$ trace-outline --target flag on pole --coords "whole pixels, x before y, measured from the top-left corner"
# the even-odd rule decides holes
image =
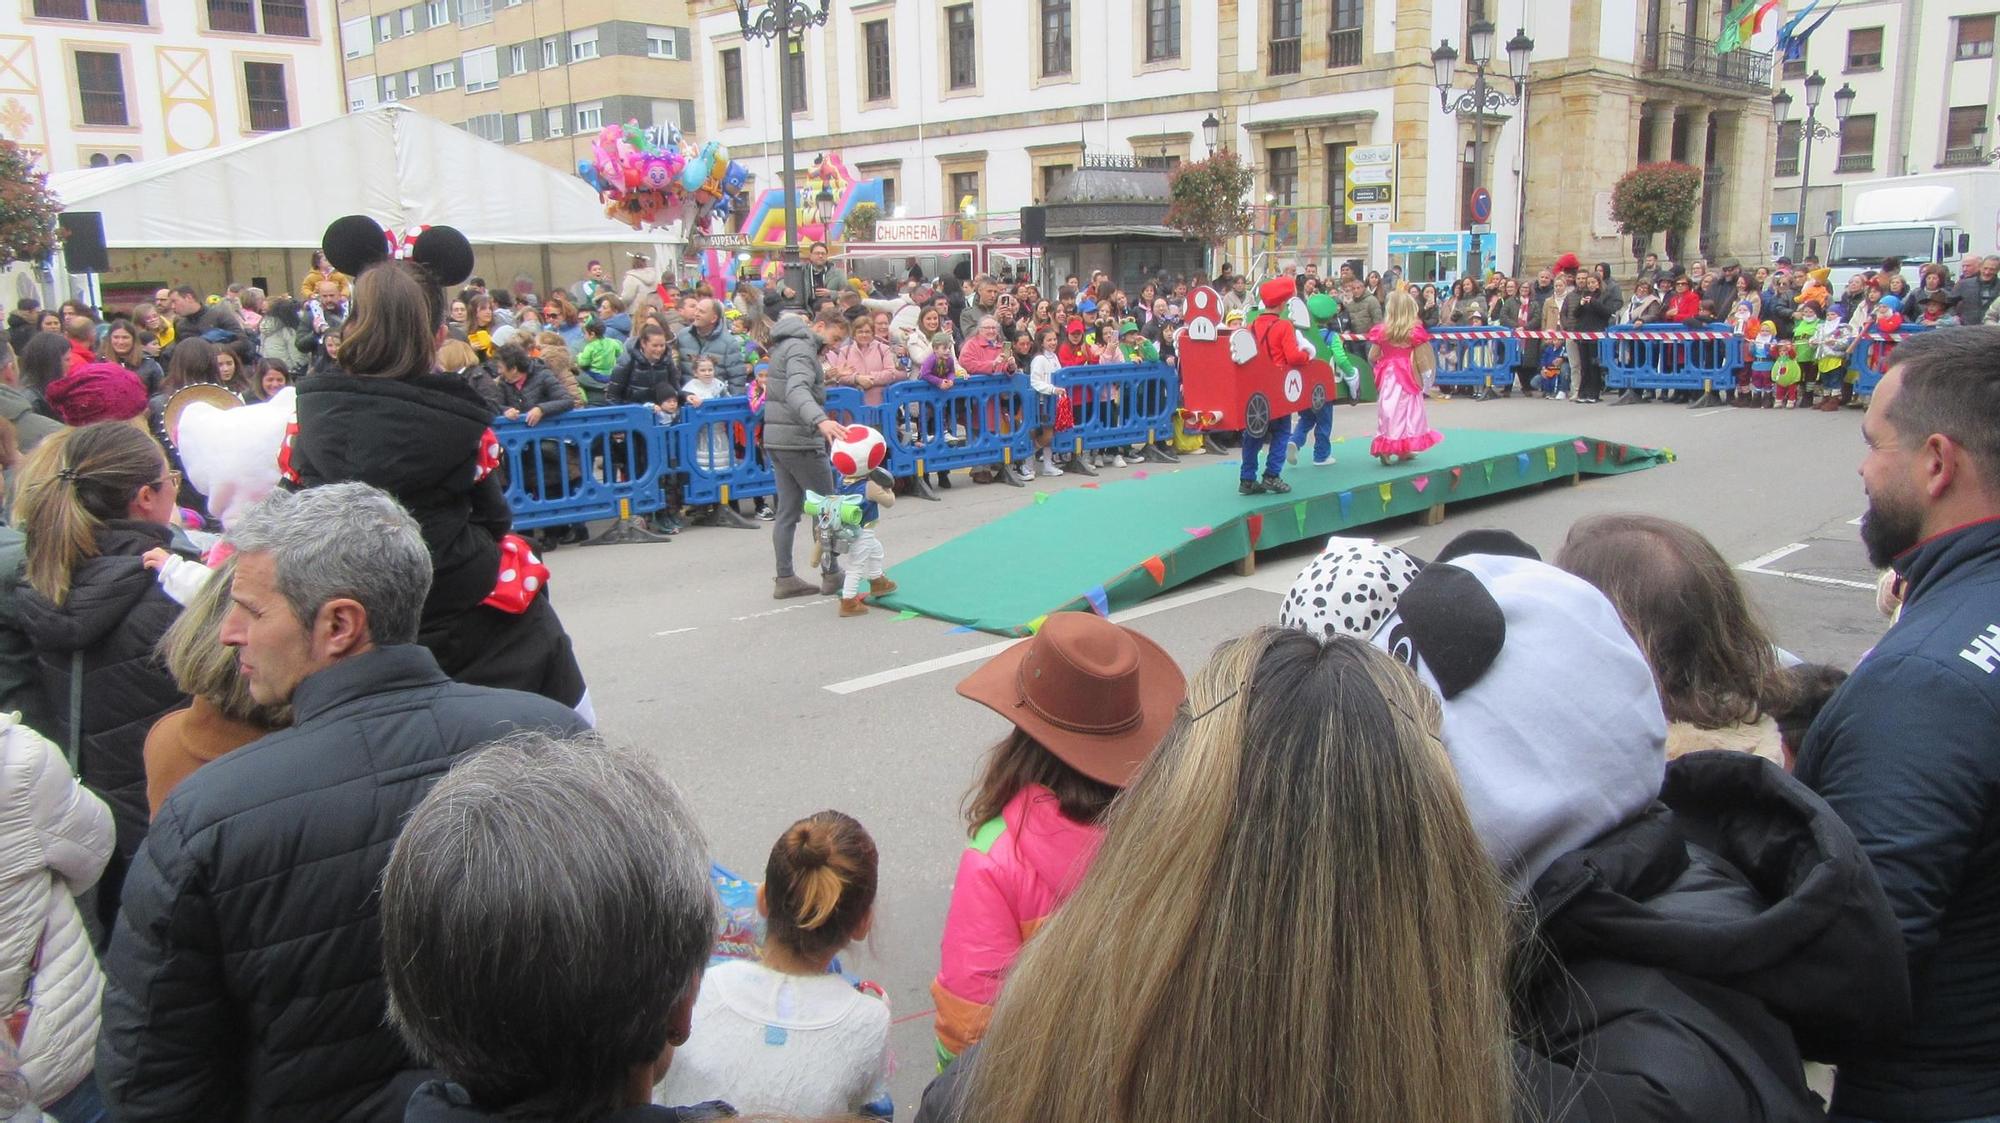
[[[1786,61],[1803,61],[1807,43],[1811,34],[1829,18],[1840,5],[1841,0],[1836,1],[1824,11],[1810,24],[1792,35],[1791,28],[1813,9],[1811,5],[1780,29],[1778,41],[1780,52]]]
[[[1716,45],[1716,53],[1720,55],[1729,53],[1740,48],[1743,44],[1743,26],[1746,19],[1753,17],[1760,0],[1742,0],[1724,16],[1721,32]]]

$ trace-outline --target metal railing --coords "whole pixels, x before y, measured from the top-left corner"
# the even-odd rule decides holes
[[[1774,175],[1781,177],[1798,175],[1800,170],[1800,160],[1796,153],[1788,156],[1782,154],[1775,160]]]
[[[1938,167],[1960,167],[1979,166],[1987,163],[1987,154],[1981,146],[1972,146],[1963,148],[1947,149],[1939,163]]]
[[[1344,29],[1335,29],[1328,32],[1327,40],[1329,69],[1360,65],[1363,54],[1363,44],[1361,27]]]
[[[1838,157],[1835,171],[1843,173],[1850,172],[1869,171],[1873,170],[1874,160],[1872,151],[1852,154],[1843,154]]]
[[[1278,39],[1270,41],[1270,74],[1275,75],[1285,75],[1298,74],[1301,69],[1301,39],[1294,37],[1286,39]]]
[[[1646,36],[1643,46],[1644,66],[1650,72],[1711,86],[1768,93],[1772,83],[1773,56],[1769,53],[1740,49],[1718,56],[1715,41],[1677,32]]]

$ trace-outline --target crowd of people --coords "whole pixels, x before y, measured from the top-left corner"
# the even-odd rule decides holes
[[[1104,277],[1040,295],[993,277],[867,296],[813,254],[805,288],[728,301],[592,276],[535,309],[475,286],[470,249],[434,229],[407,260],[388,259],[378,230],[333,237],[304,304],[180,289],[108,323],[79,306],[21,318],[20,347],[0,346],[0,455],[9,525],[1,530],[0,813],[10,866],[0,885],[0,1113],[70,1122],[201,1118],[699,1120],[739,1111],[802,1120],[888,1113],[889,1014],[877,991],[842,974],[839,955],[872,929],[880,855],[866,826],[835,810],[800,818],[774,843],[757,892],[758,951],[713,960],[721,918],[697,814],[642,752],[605,743],[535,547],[512,532],[489,427],[501,416],[532,426],[601,395],[675,411],[722,394],[762,397],[761,443],[776,475],[777,597],[832,592],[791,572],[801,495],[831,491],[825,387],[1003,373],[1171,354],[1185,287],[1157,284],[1128,305]],[[2000,327],[1929,332],[1901,343],[1863,418],[1864,541],[1897,619],[1854,669],[1805,664],[1774,646],[1722,556],[1692,527],[1637,514],[1580,520],[1552,562],[1506,532],[1471,531],[1431,559],[1341,538],[1305,568],[1275,623],[1227,641],[1190,674],[1147,636],[1087,612],[1062,614],[967,677],[958,692],[1011,723],[966,796],[962,855],[931,988],[939,1070],[919,1120],[1275,1118],[1548,1120],[1821,1118],[1851,1123],[2000,1117],[1995,765],[1982,750],[2000,700]],[[280,452],[221,492],[182,473],[210,455],[187,437],[185,391],[211,382],[228,399],[289,409]],[[1390,279],[1339,275],[1344,333],[1382,312],[1421,326],[1425,297]],[[1603,310],[1616,284],[1569,261],[1549,281]],[[1997,257],[1953,286],[2000,298]],[[1487,294],[1464,282],[1439,305],[1470,320]],[[1887,270],[1856,297],[1896,298]],[[1240,312],[1244,281],[1225,275],[1217,286]],[[1781,266],[1773,292],[1816,279]]]

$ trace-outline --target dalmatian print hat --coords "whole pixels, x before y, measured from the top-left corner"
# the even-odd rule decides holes
[[[1365,640],[1371,639],[1380,625],[1395,613],[1400,598],[1422,567],[1420,563],[1402,550],[1367,539],[1336,536],[1329,539],[1324,550],[1303,569],[1285,599],[1280,616],[1280,625],[1308,632],[1323,641],[1341,633]]]

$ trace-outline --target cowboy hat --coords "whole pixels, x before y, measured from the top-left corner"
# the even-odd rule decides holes
[[[1165,736],[1185,695],[1185,678],[1171,656],[1153,640],[1089,612],[1060,612],[1050,615],[1035,635],[1005,650],[960,682],[957,693],[997,712],[1078,773],[1122,789]]]
[[[166,402],[162,415],[162,426],[170,442],[177,446],[179,442],[180,419],[187,408],[197,402],[202,402],[217,409],[234,409],[244,404],[240,398],[225,387],[215,383],[194,383],[176,391]]]

